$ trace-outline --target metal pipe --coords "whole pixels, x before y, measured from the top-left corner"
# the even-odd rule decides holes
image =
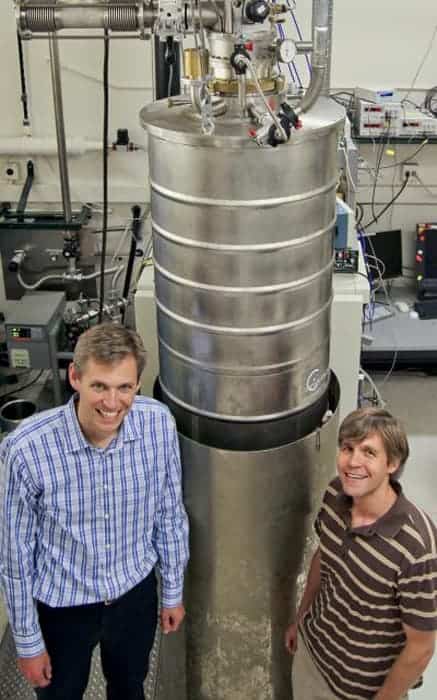
[[[138,32],[140,36],[145,37],[145,30],[152,28],[159,13],[159,4],[156,0],[147,4],[142,0],[115,0],[111,2],[104,0],[89,3],[85,2],[58,2],[51,0],[44,2],[36,2],[36,0],[17,0],[17,21],[19,30],[24,38],[29,38],[29,35],[51,32],[67,29],[103,29],[122,32]],[[217,5],[217,0],[204,0],[201,11],[203,24],[207,27],[213,27],[220,18],[220,9]],[[194,19],[188,11],[189,21]]]
[[[79,40],[83,41],[86,37],[87,41],[91,39],[96,40],[104,40],[105,36],[103,32],[100,34],[63,34],[65,35],[58,34],[58,40]],[[121,34],[111,34],[111,42],[114,40],[121,40],[138,39],[140,35],[131,33]],[[50,38],[50,33],[41,33],[29,35],[22,34],[23,40],[48,39]],[[145,34],[140,36],[143,39],[150,39],[152,34]]]
[[[247,114],[247,83],[245,74],[239,74],[238,77],[238,97],[241,116],[242,119],[246,118]]]
[[[329,22],[332,15],[332,6],[333,0],[314,0],[313,5],[313,18],[312,22],[313,26],[312,72],[310,84],[302,100],[295,110],[297,114],[301,114],[309,110],[314,104],[324,88],[326,72],[328,68],[329,55]]]
[[[331,74],[332,54],[333,15],[333,10],[334,0],[328,0],[327,3],[326,13],[323,18],[327,26],[327,47],[326,66],[322,90],[321,94],[327,96],[329,95]],[[320,4],[320,0],[313,0],[313,30],[315,25],[315,19],[318,13],[318,5]]]
[[[25,289],[31,291],[38,289],[41,285],[48,281],[63,280],[63,275],[48,275],[42,278],[33,284],[29,284],[24,281],[21,275],[21,272],[17,271],[17,279],[20,285]]]
[[[224,33],[227,34],[233,34],[233,9],[232,0],[224,0],[224,26],[225,24]]]
[[[295,44],[297,54],[304,54],[311,53],[313,49],[313,45],[312,41],[296,41]]]
[[[49,40],[51,73],[57,138],[59,167],[64,218],[67,225],[72,222],[72,211],[69,181],[65,131],[63,109],[62,88],[60,70],[59,54],[57,41],[57,37],[51,34]]]
[[[74,281],[78,281],[80,282],[98,278],[101,274],[100,271],[84,275],[79,271],[74,272],[70,271],[61,274],[51,275],[46,275],[33,284],[26,283],[22,278],[20,268],[17,270],[17,277],[18,281],[23,288],[30,291],[37,290],[40,286],[48,281],[52,281],[59,280],[65,282]],[[111,274],[120,275],[124,268],[123,264],[122,266],[114,266],[105,270],[105,276]]]
[[[17,220],[23,222],[24,220],[24,213],[26,208],[29,195],[32,187],[34,176],[34,164],[30,159],[27,163],[27,176],[26,181],[24,186],[18,203],[16,208]]]

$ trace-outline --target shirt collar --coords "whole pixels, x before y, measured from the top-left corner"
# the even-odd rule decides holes
[[[353,531],[364,536],[369,536],[376,534],[390,538],[396,536],[408,518],[409,514],[409,503],[404,494],[400,483],[392,480],[391,484],[397,495],[396,501],[388,511],[371,525],[353,528]],[[346,495],[341,488],[340,480],[338,479],[339,490],[337,494],[337,500],[339,511],[348,526],[350,527],[351,517],[352,498]]]
[[[79,423],[76,410],[76,403],[78,399],[78,395],[76,392],[65,405],[63,413],[64,426],[64,430],[67,442],[67,452],[75,452],[92,447],[85,437]],[[126,416],[122,423],[118,434],[106,449],[121,449],[126,442],[136,440],[140,438],[140,434],[136,426],[132,409],[134,405]]]

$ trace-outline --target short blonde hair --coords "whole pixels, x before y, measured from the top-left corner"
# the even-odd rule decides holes
[[[401,422],[383,408],[367,407],[358,409],[347,415],[340,426],[338,440],[339,447],[346,441],[359,442],[363,440],[370,434],[375,433],[379,435],[383,443],[389,463],[399,460],[399,468],[390,476],[395,480],[399,479],[409,455],[409,445],[405,430]]]
[[[133,356],[137,365],[137,376],[139,380],[146,363],[146,352],[141,338],[136,332],[116,323],[105,322],[89,329],[80,335],[73,354],[73,364],[79,376],[83,372],[88,359],[93,359],[98,362],[110,364],[116,364],[129,355]]]

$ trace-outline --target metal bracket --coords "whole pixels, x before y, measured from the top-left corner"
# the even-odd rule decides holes
[[[154,32],[159,36],[161,41],[165,41],[169,36],[173,37],[175,41],[181,41],[184,35],[184,17],[182,0],[159,0],[158,9],[158,14],[154,29]]]

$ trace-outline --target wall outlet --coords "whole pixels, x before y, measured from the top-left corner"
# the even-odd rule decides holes
[[[400,166],[401,172],[401,180],[404,181],[409,174],[410,182],[420,176],[419,169],[419,163],[416,161],[408,161],[410,162],[405,162]]]
[[[9,183],[14,184],[20,182],[21,178],[21,171],[19,163],[10,161],[3,164],[2,173],[2,180]]]

